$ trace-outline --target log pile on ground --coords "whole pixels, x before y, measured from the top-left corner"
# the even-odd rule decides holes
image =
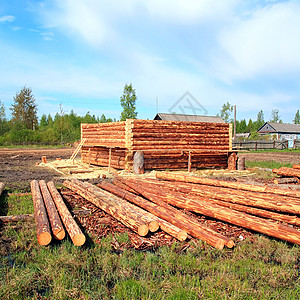
[[[135,120],[129,119],[123,122],[119,122],[92,124],[81,124],[81,138],[85,140],[81,153],[82,161],[88,163],[103,166],[110,166],[117,169],[132,169],[134,152],[139,151],[143,151],[144,159],[144,169],[187,169],[190,161],[192,168],[211,167],[227,168],[228,164],[228,159],[232,152],[231,132],[229,124],[221,123],[188,122],[170,121],[144,120]],[[235,169],[236,157],[231,157],[233,160],[231,168]]]
[[[234,247],[234,241],[200,222],[186,211],[231,224],[293,243],[300,245],[300,232],[291,225],[300,226],[300,193],[296,191],[289,191],[272,188],[218,180],[165,172],[157,172],[157,179],[144,179],[122,178],[118,177],[113,180],[113,184],[106,181],[99,182],[98,187],[75,180],[63,182],[65,186],[91,202],[128,227],[141,236],[145,236],[149,231],[151,221],[156,221],[163,231],[181,241],[188,236],[199,239],[216,248],[221,249],[225,246]]]
[[[48,182],[48,184],[43,180],[38,181],[34,179],[31,183],[31,189],[34,207],[34,214],[37,230],[37,239],[39,244],[46,246],[51,242],[53,233],[54,238],[61,241],[65,236],[65,231],[61,220],[61,218],[75,246],[82,246],[85,242],[85,237],[71,215],[55,187],[53,182]]]
[[[298,184],[300,181],[300,165],[298,165],[294,164],[292,168],[284,167],[282,167],[278,169],[273,169],[273,173],[274,173],[281,177],[279,178],[275,178],[274,181],[275,184]]]

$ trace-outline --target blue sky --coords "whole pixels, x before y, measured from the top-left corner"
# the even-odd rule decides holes
[[[256,119],[258,111],[262,109],[266,120],[270,119],[272,109],[278,109],[283,122],[291,122],[300,106],[300,1],[244,0],[113,0],[54,0],[50,1],[0,0],[0,101],[5,104],[7,116],[16,93],[24,86],[31,87],[37,100],[39,115],[59,112],[59,103],[68,114],[73,109],[79,116],[88,112],[97,115],[104,113],[107,117],[119,118],[121,110],[120,99],[125,83],[131,83],[136,90],[138,118],[153,118],[157,111],[166,113],[187,90],[204,107],[209,115],[216,115],[225,101],[237,105],[237,119],[248,118]],[[186,107],[185,113],[193,113]]]

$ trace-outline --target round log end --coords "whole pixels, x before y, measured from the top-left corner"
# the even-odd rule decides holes
[[[228,248],[232,248],[236,245],[235,244],[233,240],[229,240],[226,244],[226,245]]]
[[[212,245],[217,249],[222,250],[224,247],[224,243],[225,245],[224,241],[220,241],[222,240],[218,241],[214,244],[216,245]]]
[[[177,239],[180,241],[185,241],[186,240],[188,236],[187,232],[182,230],[182,231],[179,232],[177,236]]]
[[[74,245],[77,246],[81,246],[85,243],[86,239],[84,234],[80,233],[82,234],[78,234],[74,236],[72,240]]]
[[[159,228],[159,223],[156,221],[151,221],[148,226],[149,226],[149,231],[152,232],[156,232]]]
[[[148,225],[144,224],[144,225],[139,226],[138,230],[138,234],[141,236],[146,236],[148,234],[149,230],[149,229]]]
[[[48,232],[44,232],[40,234],[39,234],[37,238],[39,244],[43,246],[44,246],[48,245],[51,241],[52,238],[50,233]]]
[[[64,239],[65,237],[65,230],[63,229],[59,229],[61,230],[55,230],[53,233],[55,239],[60,240]]]

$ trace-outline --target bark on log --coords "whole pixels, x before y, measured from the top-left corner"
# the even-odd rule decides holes
[[[149,222],[149,218],[145,218],[142,214],[140,210],[136,209],[136,207],[130,204],[126,201],[122,199],[116,197],[112,195],[108,195],[101,190],[100,189],[96,190],[91,187],[87,188],[87,185],[82,183],[78,181],[65,181],[64,185],[68,188],[79,194],[85,198],[96,206],[103,210],[122,223],[126,226],[140,235],[143,236],[147,235],[149,228],[147,224],[151,222]]]
[[[65,236],[65,231],[64,229],[58,213],[55,205],[51,195],[44,180],[40,180],[39,183],[40,188],[44,201],[48,216],[52,231],[54,237],[58,240],[62,240]]]
[[[298,198],[287,197],[283,196],[275,195],[264,193],[258,193],[246,191],[241,192],[237,190],[226,188],[201,185],[194,184],[188,183],[174,183],[170,182],[166,188],[171,189],[175,191],[184,191],[189,194],[193,194],[208,198],[239,204],[256,207],[264,209],[272,210],[282,212],[294,214],[299,214],[300,210],[300,202]],[[160,183],[165,188],[164,182],[161,183],[153,181],[153,184],[159,185]]]
[[[187,237],[187,233],[181,229],[170,224],[168,221],[172,220],[173,224],[173,217],[172,217],[161,208],[157,205],[136,195],[129,192],[110,183],[103,181],[98,185],[103,189],[115,195],[127,200],[136,205],[148,211],[154,215],[158,217],[157,220],[162,230],[181,241],[185,240]]]
[[[195,199],[192,197],[187,197],[177,192],[170,192],[166,190],[162,192],[159,190],[154,188],[150,188],[141,181],[143,180],[139,180],[139,187],[145,190],[149,191],[151,190],[153,195],[162,200],[172,205],[198,213],[236,225],[252,230],[277,238],[293,243],[300,244],[300,232],[297,230],[284,225],[275,223],[255,216],[252,216],[246,213],[240,212],[208,202],[204,197],[202,202],[200,195]]]
[[[37,229],[37,239],[39,244],[44,246],[49,244],[50,243],[52,238],[51,235],[50,228],[46,211],[43,200],[38,183],[38,181],[34,180],[32,181],[31,182],[31,189],[33,201],[34,209],[34,213]]]
[[[205,190],[203,194],[199,193],[201,195],[205,198],[201,198],[204,200],[206,198],[208,202],[215,204],[233,209],[235,210],[244,212],[261,217],[275,220],[284,222],[295,225],[300,226],[300,218],[294,215],[287,215],[274,212],[266,210],[239,204],[227,202],[226,201],[216,200],[215,198],[211,198],[212,194],[206,193]],[[161,189],[168,190],[178,192],[182,194],[191,196],[192,197],[196,197],[197,193],[191,186],[192,184],[184,186],[182,185],[173,185],[167,182],[155,182],[155,180],[148,180],[152,185],[158,187],[156,188]],[[221,198],[223,197],[218,197]]]
[[[231,170],[236,170],[236,167],[237,155],[234,151],[233,153],[229,154],[228,161],[228,170],[233,171]]]
[[[5,184],[1,182],[0,183],[0,197],[5,187]]]
[[[275,178],[274,181],[275,184],[283,184],[294,183],[298,183],[299,181],[300,180],[295,177],[292,178],[288,177],[286,178]]]
[[[283,195],[291,197],[295,197],[300,198],[300,192],[296,191],[291,191],[277,188],[273,188],[266,186],[251,185],[249,184],[234,182],[229,182],[221,180],[205,178],[195,176],[179,174],[173,174],[165,172],[156,172],[156,178],[160,179],[185,182],[194,183],[205,185],[209,185],[219,187],[231,188],[233,189],[249,191],[274,194],[279,195]]]
[[[273,169],[273,173],[275,173],[280,176],[291,177],[296,177],[300,178],[300,170],[295,168],[292,168],[282,167],[278,169]]]
[[[51,181],[47,183],[47,186],[51,194],[65,227],[71,239],[75,246],[81,246],[85,243],[86,239],[85,236],[72,216],[64,202],[61,196],[55,187],[54,183]]]
[[[176,226],[187,231],[190,235],[200,239],[211,245],[216,248],[222,249],[225,245],[230,248],[234,246],[233,241],[229,239],[209,228],[202,225],[198,222],[190,218],[185,214],[179,211],[166,203],[162,199],[157,197],[148,188],[147,190],[140,186],[132,179],[127,179],[126,181],[120,178],[121,181],[129,186],[151,201],[159,206],[159,210],[164,209],[165,213],[172,214],[172,218],[167,220]]]

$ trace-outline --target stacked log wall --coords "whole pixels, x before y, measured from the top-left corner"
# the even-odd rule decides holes
[[[228,164],[228,157],[231,150],[231,132],[229,124],[221,123],[189,122],[127,119],[125,122],[120,122],[93,124],[81,124],[82,135],[81,138],[86,140],[82,149],[82,158],[83,162],[104,166],[108,166],[109,158],[109,148],[111,148],[111,166],[117,169],[132,169],[133,157],[134,152],[139,150],[144,151],[144,169],[187,169],[189,155],[191,155],[191,162],[192,168],[226,168]]]

